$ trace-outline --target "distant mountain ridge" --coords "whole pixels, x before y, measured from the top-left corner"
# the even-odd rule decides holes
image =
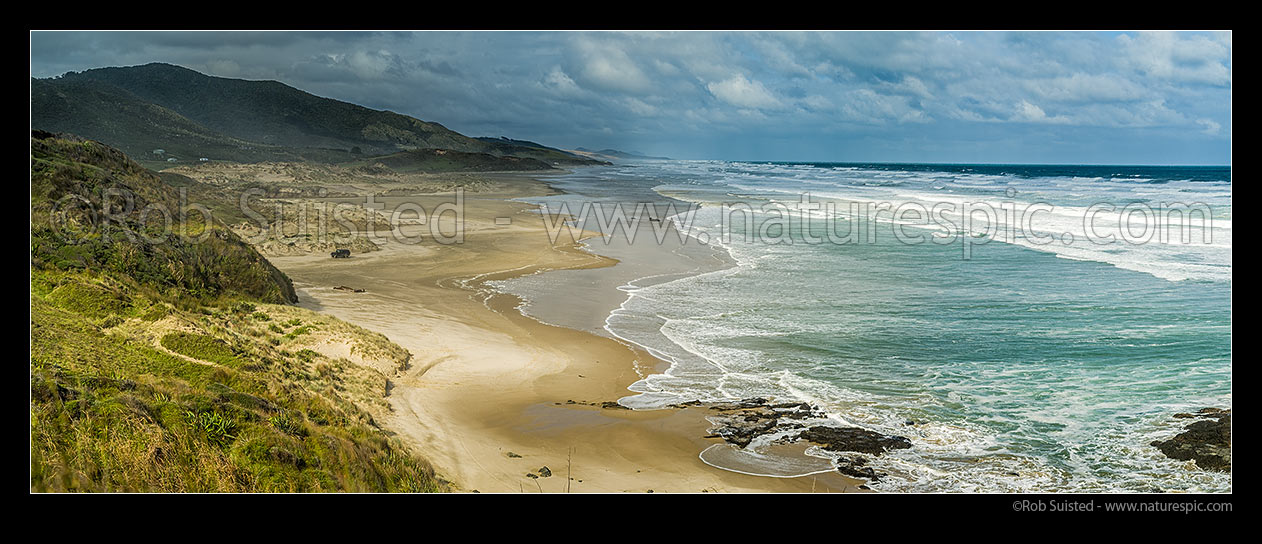
[[[603,149],[598,151],[594,151],[583,147],[578,147],[572,151],[576,154],[595,159],[604,160],[616,159],[637,160],[672,160],[668,157],[649,156],[636,152],[628,152],[612,149]]]
[[[537,159],[554,166],[596,164],[600,161],[525,141],[468,137],[439,124],[388,111],[376,110],[342,101],[320,97],[275,81],[256,81],[210,76],[172,64],[153,63],[140,66],[101,68],[45,79],[32,79],[32,127],[44,130],[75,133],[117,147],[142,160],[193,160],[203,157],[250,162],[262,160],[307,160],[339,162],[415,149],[444,149],[463,152]]]

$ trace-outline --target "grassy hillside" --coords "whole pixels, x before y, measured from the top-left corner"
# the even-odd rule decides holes
[[[438,491],[445,488],[429,467],[377,425],[390,411],[385,399],[389,376],[407,365],[410,354],[380,335],[307,310],[269,303],[294,300],[289,280],[219,223],[181,212],[176,191],[118,151],[93,141],[35,133],[32,138],[31,393],[31,491]],[[128,194],[134,203],[172,206],[175,227],[188,226],[188,234],[166,233],[134,210],[103,219],[101,199],[120,200]],[[63,215],[66,201],[85,204]]]
[[[178,300],[212,301],[224,298],[241,297],[268,302],[289,302],[297,299],[289,279],[222,224],[195,212],[187,213],[176,190],[162,182],[159,176],[135,163],[122,152],[93,141],[38,133],[31,138],[31,259],[33,268],[89,271],[108,274],[154,296]]]
[[[191,313],[133,292],[124,285],[86,274],[34,271],[31,300],[31,490],[41,491],[436,491],[443,487],[432,470],[379,428],[372,414],[353,398],[385,395],[387,377],[373,370],[318,353],[302,342],[314,327],[298,317],[280,321],[285,312],[305,312],[301,309],[245,303],[205,307]],[[358,331],[359,345],[392,345],[366,331]]]

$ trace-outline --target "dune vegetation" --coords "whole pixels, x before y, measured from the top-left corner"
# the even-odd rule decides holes
[[[180,492],[413,492],[446,490],[445,482],[378,423],[391,412],[385,398],[393,372],[407,367],[410,354],[384,337],[318,313],[287,305],[296,298],[290,280],[221,223],[183,211],[173,189],[120,152],[96,142],[38,132],[32,135],[31,332],[31,491]],[[153,203],[169,207],[172,223],[161,230],[140,212]],[[132,201],[131,211],[102,214],[106,202],[119,198]]]

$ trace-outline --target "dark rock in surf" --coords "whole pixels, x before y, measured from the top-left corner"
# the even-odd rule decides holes
[[[1224,410],[1213,408],[1205,408],[1194,414],[1175,414],[1175,418],[1184,419],[1195,418],[1199,420],[1187,425],[1185,431],[1167,440],[1150,442],[1152,446],[1157,447],[1165,456],[1178,460],[1193,460],[1200,469],[1231,472],[1231,409]]]
[[[843,427],[813,426],[796,436],[800,439],[806,440],[819,445],[826,450],[837,452],[857,452],[873,454],[879,454],[891,449],[906,449],[911,447],[911,442],[905,437],[883,434],[855,427]]]
[[[840,474],[858,478],[863,478],[873,482],[879,481],[885,474],[876,471],[867,465],[867,459],[861,456],[842,456],[837,459],[837,469]]]

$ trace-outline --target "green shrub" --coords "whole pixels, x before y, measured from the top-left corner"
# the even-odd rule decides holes
[[[285,335],[289,339],[293,339],[297,337],[308,333],[313,330],[317,330],[316,326],[310,325],[305,325],[297,328]]]
[[[224,416],[218,412],[203,412],[199,413],[189,410],[184,413],[185,423],[191,428],[200,433],[208,441],[218,446],[223,447],[229,444],[236,439],[235,433],[237,429],[237,425],[235,421]]]

